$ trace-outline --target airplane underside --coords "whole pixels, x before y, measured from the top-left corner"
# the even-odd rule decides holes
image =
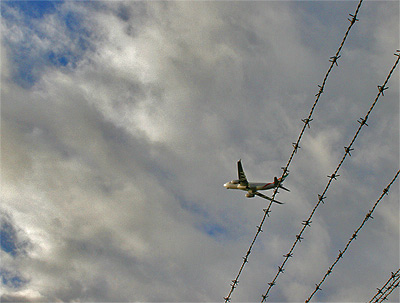
[[[279,204],[284,204],[278,201],[259,192],[259,190],[266,190],[276,188],[281,188],[287,191],[289,191],[288,189],[282,186],[282,182],[283,182],[287,175],[287,174],[278,179],[277,177],[274,178],[274,182],[270,183],[258,183],[248,182],[242,166],[240,159],[237,164],[238,164],[238,180],[233,180],[224,184],[224,187],[228,189],[237,189],[247,191],[245,196],[248,198],[252,198],[256,196],[256,195],[260,197]]]
[[[254,195],[256,194],[249,192],[245,195],[247,198],[252,198],[256,196]]]

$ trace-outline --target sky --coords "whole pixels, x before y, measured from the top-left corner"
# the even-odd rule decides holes
[[[280,176],[311,107],[324,76],[349,24],[348,14],[354,12],[358,3],[353,1],[191,1],[43,1],[1,1],[1,8],[1,260],[1,300],[8,302],[223,302],[254,236],[268,202],[259,198],[247,199],[242,192],[225,189],[222,184],[237,177],[236,162],[241,158],[248,180],[271,182],[275,176]],[[396,59],[393,54],[399,47],[399,3],[395,1],[365,1],[338,60],[338,67],[334,67],[292,164],[285,185],[292,191],[279,193],[277,199],[286,204],[273,206],[232,297],[232,302],[259,302],[300,230],[340,160],[358,127],[357,119],[365,116]],[[305,233],[268,298],[272,302],[305,302],[399,168],[399,74],[397,69],[359,136],[326,196]],[[399,185],[397,180],[344,256],[313,299],[317,302],[368,302],[399,266]],[[398,301],[399,293],[397,289],[388,299]]]

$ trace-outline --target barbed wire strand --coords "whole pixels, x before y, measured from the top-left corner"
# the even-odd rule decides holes
[[[387,291],[384,296],[383,296],[377,300],[376,299],[376,303],[380,303],[386,300],[387,300],[388,296],[398,287],[399,287],[400,282],[400,278],[397,278],[395,283],[394,281],[388,288]]]
[[[373,219],[372,215],[378,205],[385,195],[387,195],[392,184],[394,183],[398,176],[400,172],[400,169],[388,185],[383,191],[383,192],[376,202],[372,208],[367,214],[361,224],[356,230],[350,238],[342,252],[339,249],[339,253],[336,259],[326,272],[321,281],[317,284],[316,285],[315,289],[308,298],[305,302],[306,303],[310,302],[310,301],[313,297],[317,291],[321,290],[321,286],[325,281],[330,274],[332,273],[334,268],[346,252],[350,246],[350,245],[354,239],[355,240],[359,232],[364,226],[369,219]]]
[[[387,292],[388,291],[392,288],[393,288],[396,283],[400,278],[400,273],[399,275],[400,270],[399,268],[396,272],[392,272],[390,277],[386,283],[380,288],[377,288],[378,292],[374,295],[368,303],[372,303],[373,302],[375,303],[379,301]],[[391,283],[392,279],[394,281]]]
[[[288,253],[283,257],[285,258],[281,266],[278,266],[278,271],[273,280],[273,281],[267,284],[268,286],[266,293],[262,297],[262,301],[260,302],[265,302],[272,287],[276,285],[276,281],[280,274],[284,272],[284,267],[290,257],[293,257],[293,252],[298,242],[304,239],[302,236],[306,228],[310,226],[312,222],[311,220],[314,214],[321,203],[324,203],[325,195],[334,179],[337,180],[338,174],[337,174],[340,168],[347,157],[347,155],[351,156],[350,152],[354,150],[352,147],[360,132],[363,126],[366,125],[370,114],[374,108],[380,97],[387,88],[386,86],[392,74],[399,62],[400,58],[400,54],[396,53],[397,58],[384,83],[382,86],[378,86],[378,93],[375,99],[365,117],[357,121],[360,125],[355,134],[349,145],[344,147],[345,151],[344,155],[341,160],[334,172],[329,177],[328,175],[329,180],[322,194],[318,194],[318,201],[308,218],[308,219],[302,222],[303,227],[298,235],[296,235],[296,239]],[[396,52],[400,52],[399,50]]]
[[[285,167],[282,167],[283,171],[281,178],[285,176],[289,171],[288,169],[295,155],[300,147],[299,144],[304,134],[307,127],[310,128],[310,122],[313,120],[312,117],[316,107],[325,87],[328,78],[331,71],[335,65],[338,66],[337,60],[341,57],[340,53],[348,36],[351,29],[357,20],[358,22],[357,16],[364,0],[360,0],[354,14],[349,14],[350,18],[347,19],[350,21],[350,26],[348,27],[346,32],[336,53],[333,57],[330,57],[331,64],[328,69],[321,85],[318,85],[319,89],[318,93],[315,95],[316,97],[309,114],[307,118],[301,120],[304,124],[302,128],[296,143],[293,143],[293,150]],[[254,245],[259,235],[262,231],[262,228],[267,216],[269,217],[271,207],[274,199],[278,192],[278,186],[274,190],[272,197],[272,200],[269,204],[267,208],[263,209],[264,214],[259,225],[257,226],[257,230],[255,235],[245,255],[241,266],[236,277],[232,282],[230,291],[226,297],[224,297],[225,303],[230,302],[232,294],[234,290],[237,286],[239,282],[239,278],[245,266],[248,261],[249,256]]]

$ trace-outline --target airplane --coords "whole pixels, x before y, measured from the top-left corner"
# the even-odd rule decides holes
[[[224,187],[228,189],[238,189],[242,190],[247,191],[246,197],[251,198],[256,195],[260,197],[271,201],[279,204],[283,204],[283,203],[269,197],[259,192],[259,190],[266,190],[276,188],[276,187],[281,188],[287,191],[291,191],[289,189],[285,188],[282,184],[285,179],[289,174],[286,174],[281,178],[278,179],[277,177],[274,178],[274,182],[270,183],[260,183],[248,182],[241,163],[241,159],[237,162],[238,172],[238,180],[233,180],[228,182],[224,184]]]

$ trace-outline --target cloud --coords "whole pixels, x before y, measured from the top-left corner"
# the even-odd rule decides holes
[[[241,157],[250,180],[272,180],[284,165],[311,106],[320,83],[345,29],[347,14],[354,11],[353,3],[252,2],[248,3],[186,2],[66,2],[27,21],[19,6],[3,4],[2,77],[2,210],[8,223],[3,227],[8,281],[27,281],[15,288],[7,287],[1,299],[32,301],[91,301],[114,302],[139,301],[220,301],[226,294],[259,223],[266,203],[260,199],[244,199],[244,193],[223,190],[222,184],[236,176],[235,162]],[[338,67],[332,72],[309,129],[303,138],[286,182],[292,193],[278,195],[286,204],[273,209],[254,248],[234,296],[235,301],[258,301],[312,208],[338,162],[358,125],[356,120],[366,113],[377,92],[375,83],[381,83],[394,61],[392,54],[397,46],[395,39],[382,39],[382,31],[391,37],[398,37],[398,30],[391,25],[398,22],[398,12],[391,3],[367,3],[363,18],[351,33]],[[301,301],[326,270],[390,179],[398,164],[398,90],[392,79],[388,90],[357,141],[351,158],[347,160],[318,212],[283,276],[271,294],[272,301]],[[329,301],[366,299],[398,262],[398,217],[396,184],[371,225],[367,226],[317,299]],[[23,247],[24,255],[11,256],[17,247]],[[26,54],[12,49],[30,49]]]

